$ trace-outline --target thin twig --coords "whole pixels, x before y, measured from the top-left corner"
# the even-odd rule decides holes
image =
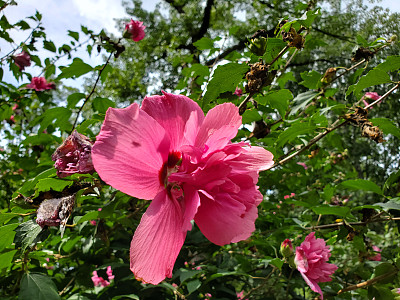
[[[348,222],[350,223],[341,222],[330,224],[321,225],[308,227],[304,228],[307,230],[326,229],[342,226],[346,225],[357,226],[362,225],[366,225],[370,223],[382,222],[391,221],[396,221],[400,220],[400,217],[393,217],[395,218],[387,217],[389,218],[384,218],[374,219],[362,222]]]
[[[59,292],[59,294],[60,296],[65,293],[65,292],[70,285],[72,284],[75,279],[75,277],[72,277],[71,279],[61,292]]]
[[[239,108],[239,113],[242,114],[244,113],[245,109],[247,103],[255,93],[253,92],[251,93],[249,93],[246,97],[240,104],[238,108]]]
[[[371,285],[383,280],[389,277],[393,276],[397,274],[399,270],[397,269],[390,272],[376,277],[358,284],[350,286],[346,288],[342,289],[338,291],[338,295],[343,293],[361,288],[364,288]]]
[[[261,288],[267,284],[268,280],[277,269],[276,267],[273,267],[273,271],[272,269],[271,272],[266,276],[268,277],[263,278],[264,280],[264,282],[258,286],[250,290],[247,294],[242,297],[242,299],[246,299],[249,298],[250,295],[257,290]]]
[[[100,70],[96,80],[93,86],[91,91],[86,97],[78,112],[73,125],[71,132],[72,133],[75,128],[76,125],[80,114],[82,112],[83,108],[95,91],[95,89],[100,79],[102,73],[105,68],[108,64],[111,58],[114,53],[112,51],[109,56],[107,60]]]
[[[330,127],[324,130],[326,131],[320,133],[309,141],[309,143],[293,153],[287,156],[281,160],[277,162],[272,166],[265,170],[269,170],[285,163],[296,156],[300,154],[311,147],[311,146],[317,142],[329,133],[348,123],[350,121],[346,120],[340,123],[340,118],[333,123],[331,127]],[[365,107],[365,109],[369,108],[382,101],[386,98],[395,90],[400,86],[400,82],[397,83],[397,84],[381,97],[377,100]]]
[[[4,59],[5,59],[10,56],[14,53],[19,49],[23,46],[22,45],[26,44],[26,42],[27,42],[38,27],[42,25],[41,24],[40,22],[31,32],[27,38],[26,38],[24,42],[20,43],[20,46],[19,46],[12,50],[7,54],[0,59],[0,63],[2,63]]]

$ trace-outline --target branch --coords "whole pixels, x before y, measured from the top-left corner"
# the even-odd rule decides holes
[[[354,44],[356,44],[353,39],[353,38],[347,36],[343,36],[331,33],[326,31],[313,26],[312,29],[323,34],[339,39],[345,41],[350,42]]]
[[[285,163],[296,156],[300,154],[311,147],[311,146],[317,142],[329,133],[348,123],[350,121],[346,120],[340,123],[340,118],[334,122],[331,127],[326,129],[325,131],[320,133],[309,141],[309,143],[293,153],[288,156],[277,162],[272,166],[265,170],[269,170]],[[388,97],[390,94],[400,86],[400,82],[398,82],[395,86],[382,96],[382,97],[365,107],[365,110],[369,108]]]
[[[208,0],[205,8],[204,11],[203,21],[201,26],[199,30],[192,38],[192,44],[196,41],[200,39],[206,34],[208,29],[210,25],[210,19],[212,6],[214,5],[214,0]]]
[[[387,217],[389,218],[384,218],[374,219],[363,222],[348,222],[350,223],[341,222],[330,224],[321,225],[308,227],[304,228],[307,230],[324,229],[326,229],[333,228],[346,225],[357,226],[368,225],[366,224],[379,222],[394,221],[399,221],[400,219],[400,217],[393,217],[395,218]]]
[[[215,58],[209,60],[205,62],[206,67],[207,66],[211,66],[217,62],[217,61],[222,59],[232,52],[235,51],[243,50],[245,48],[247,40],[247,38],[242,40],[241,40],[235,45],[230,47],[225,50]]]
[[[399,270],[396,269],[388,273],[378,276],[374,278],[355,285],[353,285],[338,291],[338,295],[343,293],[361,288],[364,288],[368,286],[392,276],[397,274]]]
[[[88,94],[79,110],[75,119],[71,132],[72,133],[75,128],[76,125],[80,114],[82,112],[83,108],[95,91],[95,89],[100,79],[102,73],[105,68],[108,64],[111,58],[114,53],[112,51],[109,56],[107,60],[100,70],[94,85],[93,86],[91,92]]]

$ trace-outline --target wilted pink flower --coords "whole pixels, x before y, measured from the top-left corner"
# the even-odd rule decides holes
[[[318,284],[318,282],[327,282],[332,280],[330,276],[337,270],[337,266],[333,264],[327,263],[331,255],[330,250],[323,239],[315,239],[315,232],[311,232],[305,239],[303,243],[298,247],[296,247],[296,252],[294,261],[298,270],[301,274],[303,278],[313,291],[319,293],[323,300],[323,294],[321,289]]]
[[[81,134],[74,130],[70,136],[64,141],[62,145],[58,147],[52,156],[52,160],[56,162],[54,165],[57,170],[58,177],[62,178],[66,177],[75,173],[85,174],[94,172],[93,165],[91,157],[91,153],[92,143],[87,137]]]
[[[130,22],[126,24],[125,29],[124,37],[130,38],[131,39],[136,42],[142,40],[145,36],[145,34],[144,29],[147,27],[143,26],[143,22],[137,21],[135,21],[131,19],[131,21]]]
[[[132,240],[130,252],[131,268],[137,279],[148,283],[157,284],[167,277],[171,277],[173,266],[186,237],[186,232],[192,228],[191,219],[195,221],[202,232],[210,241],[218,245],[223,245],[247,239],[255,229],[254,223],[257,216],[257,207],[263,198],[256,185],[259,171],[264,170],[273,165],[272,154],[261,147],[250,147],[246,142],[231,143],[241,125],[241,117],[236,106],[230,103],[219,105],[209,111],[206,117],[198,104],[185,96],[165,93],[163,96],[145,97],[141,107],[135,103],[124,109],[109,108],[105,119],[92,151],[92,158],[96,170],[104,181],[119,190],[137,198],[153,200],[144,214]]]
[[[366,92],[362,98],[362,100],[365,106],[367,106],[370,104],[365,100],[367,99],[371,99],[369,100],[375,101],[381,98],[381,96],[375,92]],[[372,109],[372,107],[369,108]],[[379,101],[378,103],[380,103]]]
[[[26,88],[31,89],[33,89],[37,91],[42,91],[51,89],[55,89],[55,84],[53,83],[48,83],[46,79],[43,77],[33,77],[30,84],[27,85]]]
[[[241,97],[243,93],[242,89],[238,88],[236,88],[234,94],[238,96],[239,97]]]
[[[301,166],[306,170],[308,169],[308,166],[303,162],[297,162],[297,164]]]
[[[21,72],[22,71],[23,71],[25,67],[27,67],[31,65],[31,59],[28,53],[24,51],[20,52],[22,53],[17,54],[12,57],[15,63]]]
[[[378,247],[374,245],[373,244],[372,249],[373,251],[377,253],[373,256],[369,256],[367,259],[371,261],[381,261],[381,249]]]
[[[94,286],[100,286],[105,287],[111,284],[109,283],[111,282],[109,282],[101,277],[100,278],[97,274],[97,271],[93,271],[93,276],[91,278],[94,284]]]

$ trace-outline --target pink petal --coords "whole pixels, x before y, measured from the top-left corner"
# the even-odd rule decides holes
[[[255,171],[260,171],[265,170],[269,168],[274,164],[273,157],[272,153],[268,151],[261,147],[254,146],[252,147],[243,147],[241,155],[229,164],[236,169],[240,169],[248,171],[252,170]]]
[[[231,103],[225,103],[215,107],[208,112],[200,129],[197,137],[195,146],[200,147],[205,145],[210,146],[208,143],[209,138],[214,134],[221,128],[226,127],[226,132],[223,130],[218,132],[219,138],[225,140],[224,146],[229,143],[231,139],[235,137],[237,133],[237,129],[242,125],[242,119],[240,115],[237,107]]]
[[[101,131],[92,149],[92,158],[95,169],[106,183],[123,192],[135,197],[145,199],[152,199],[157,193],[161,186],[159,178],[159,173],[164,161],[167,161],[169,150],[169,139],[164,129],[135,103],[124,109],[108,109]]]
[[[192,225],[191,222],[196,214],[199,206],[200,206],[200,198],[198,192],[192,186],[188,185],[184,185],[183,187],[184,193],[184,206],[183,227],[183,231],[187,231],[192,229]]]
[[[193,145],[200,125],[204,119],[204,114],[198,104],[189,98],[183,95],[175,95],[163,92],[164,95],[147,97],[143,100],[142,107],[143,110],[157,121],[165,130],[169,136],[171,143],[171,151],[178,150],[182,144]]]
[[[240,241],[248,238],[255,229],[254,222],[258,215],[256,204],[246,211],[246,206],[233,198],[228,194],[220,194],[214,197],[216,200],[212,200],[200,193],[201,200],[201,204],[195,217],[195,221],[204,235],[213,243],[219,245],[223,245]]]
[[[151,203],[149,207],[143,216],[139,225],[136,230],[131,243],[130,256],[131,260],[130,267],[131,271],[135,274],[136,278],[146,283],[157,284],[167,277],[171,277],[174,264],[185,239],[186,232],[183,228],[183,214],[180,206],[176,199],[171,199],[166,190],[162,190]]]
[[[313,291],[320,294],[321,296],[321,300],[323,300],[323,295],[322,291],[317,282],[307,277],[304,273],[300,272],[300,273],[305,281]]]

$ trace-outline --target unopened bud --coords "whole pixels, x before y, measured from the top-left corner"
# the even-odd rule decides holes
[[[389,38],[388,42],[393,42],[397,41],[397,35],[392,35],[390,39]]]
[[[293,256],[293,246],[290,240],[289,239],[285,239],[282,243],[280,249],[280,251],[284,258],[291,258],[289,257]]]
[[[256,37],[258,38],[254,38],[250,39],[249,50],[254,54],[258,56],[263,56],[265,52],[267,43],[267,39],[264,37]]]

